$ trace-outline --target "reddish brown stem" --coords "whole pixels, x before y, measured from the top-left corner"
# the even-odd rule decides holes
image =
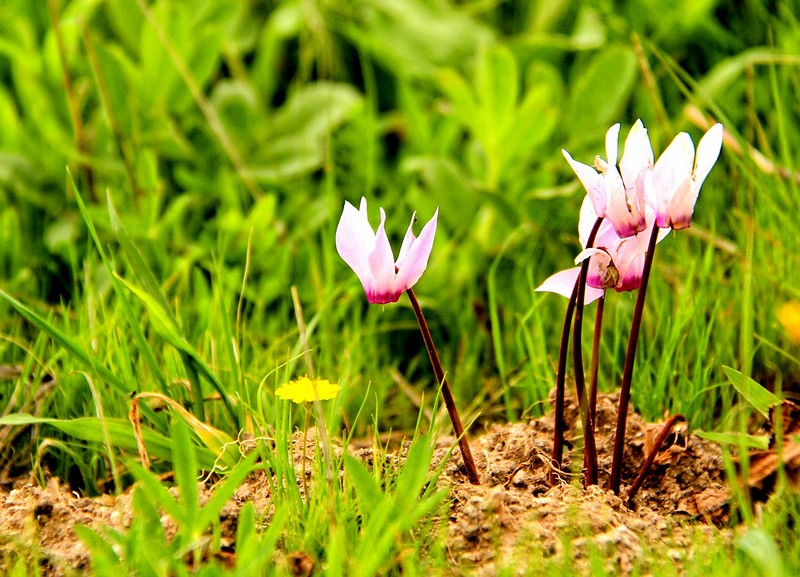
[[[419,325],[428,355],[437,381],[441,386],[442,396],[456,436],[465,466],[469,482],[474,485],[480,485],[480,478],[471,453],[467,436],[460,419],[450,387],[445,376],[439,356],[432,339],[428,325],[418,301],[412,289],[407,289],[407,293]]]
[[[563,456],[563,440],[565,428],[564,417],[565,393],[565,382],[567,355],[570,334],[569,330],[572,323],[578,289],[578,282],[576,282],[567,307],[562,332],[559,351],[554,412],[554,436],[551,468],[549,479],[550,485],[555,485],[558,481],[558,473],[561,469]]]
[[[686,418],[680,414],[676,414],[668,420],[662,428],[655,442],[653,449],[646,458],[637,477],[631,486],[628,492],[627,497],[628,506],[631,506],[633,499],[645,480],[650,470],[661,447],[674,426],[679,422],[686,422]]]
[[[600,340],[602,333],[602,328],[605,298],[603,296],[598,299],[595,319],[590,368],[589,403],[589,416],[593,432],[596,432],[596,412],[599,366],[600,344]]]
[[[627,417],[636,352],[643,314],[646,293],[659,231],[659,227],[654,225],[647,251],[643,272],[632,320],[631,329],[623,372],[613,455],[612,468],[608,488],[618,495],[620,490],[622,465]]]
[[[595,440],[591,417],[590,405],[585,384],[585,378],[582,351],[582,326],[586,284],[590,259],[586,258],[582,263],[578,281],[573,332],[573,357],[574,375],[584,439],[584,463],[586,471],[586,486],[597,484],[597,457]],[[597,218],[587,240],[586,248],[592,247],[603,218]]]

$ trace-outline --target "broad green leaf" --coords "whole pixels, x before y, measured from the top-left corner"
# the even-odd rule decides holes
[[[576,72],[577,77],[573,79],[572,96],[569,109],[569,128],[574,134],[589,135],[600,140],[607,129],[617,120],[623,107],[630,97],[637,74],[636,56],[629,46],[616,45],[608,47],[594,55],[585,68]]]
[[[744,553],[759,567],[761,575],[772,577],[781,577],[785,574],[784,567],[783,556],[774,539],[771,534],[761,527],[750,527],[745,534],[740,537],[736,543],[736,548]]]
[[[514,120],[514,113],[516,108],[519,91],[519,71],[514,57],[509,49],[501,45],[496,45],[482,52],[476,72],[476,93],[480,99],[483,124],[481,132],[483,140],[492,153],[496,153],[498,146],[504,146],[501,137]],[[524,132],[528,127],[515,126],[517,130]]]
[[[384,498],[384,495],[373,476],[359,460],[345,453],[343,460],[346,472],[356,491],[360,508],[366,515],[375,510]]]
[[[406,460],[396,482],[395,497],[397,506],[402,510],[410,511],[419,498],[421,492],[429,471],[433,450],[433,446],[428,436],[419,436],[412,444],[407,454]]]
[[[754,380],[740,372],[730,367],[722,366],[730,382],[745,399],[748,402],[766,418],[769,418],[769,409],[781,403],[780,399]]]
[[[720,433],[716,432],[695,431],[694,434],[701,438],[717,443],[743,446],[747,448],[762,450],[766,450],[769,446],[769,438],[766,436],[752,435],[735,432],[724,432]]]

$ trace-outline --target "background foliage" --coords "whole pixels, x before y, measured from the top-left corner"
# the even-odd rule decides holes
[[[552,384],[564,300],[532,290],[577,254],[577,211],[583,194],[560,153],[563,147],[585,163],[601,152],[607,127],[643,118],[658,154],[681,129],[699,138],[701,117],[722,121],[731,139],[703,189],[691,230],[675,235],[658,251],[632,402],[648,419],[679,410],[698,428],[731,428],[739,413],[721,366],[732,366],[771,388],[796,391],[798,352],[778,321],[778,306],[799,297],[798,187],[800,27],[796,2],[649,1],[323,0],[73,0],[0,2],[0,289],[0,404],[5,414],[31,413],[33,426],[2,428],[2,468],[6,477],[44,464],[83,491],[94,493],[112,478],[124,486],[131,475],[113,454],[135,457],[135,443],[122,431],[110,445],[101,423],[125,424],[134,392],[156,392],[177,401],[224,436],[275,431],[282,410],[271,391],[307,369],[290,289],[297,286],[315,371],[344,387],[328,413],[333,434],[415,429],[421,391],[428,409],[436,391],[408,304],[370,308],[356,279],[336,255],[333,236],[344,199],[356,204],[361,196],[387,210],[390,237],[399,241],[413,210],[425,221],[439,207],[440,223],[431,264],[417,288],[467,420],[479,415],[478,430],[486,422],[540,415]],[[609,300],[600,387],[613,391],[620,374],[634,297],[616,294]],[[143,408],[143,423],[156,437],[168,434],[168,419],[160,411]],[[80,417],[90,423],[78,437],[68,423]],[[39,451],[44,438],[65,442]]]

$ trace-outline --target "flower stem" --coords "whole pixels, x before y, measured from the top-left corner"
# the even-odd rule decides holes
[[[573,358],[574,374],[584,438],[584,462],[586,470],[586,486],[597,484],[597,455],[593,427],[590,419],[591,411],[586,389],[582,350],[582,326],[586,284],[590,259],[586,258],[582,263],[578,281],[573,330]],[[586,248],[592,247],[603,218],[597,218],[587,240]]]
[[[659,227],[654,225],[647,251],[641,281],[634,311],[622,379],[611,474],[608,487],[618,496],[621,482],[621,474],[628,407],[630,400],[632,380],[637,346],[641,325],[647,288],[659,231]]]
[[[602,331],[605,298],[603,295],[597,302],[592,348],[592,354],[590,366],[589,405],[589,416],[593,432],[596,432],[596,412],[599,366],[600,342]]]
[[[653,446],[651,453],[646,458],[635,481],[631,486],[628,492],[627,497],[628,506],[630,507],[634,498],[647,476],[655,458],[669,433],[678,422],[686,422],[686,418],[680,414],[676,414],[667,421],[663,427]]]
[[[563,440],[565,427],[564,418],[565,392],[565,380],[567,353],[569,342],[570,329],[574,312],[578,289],[579,280],[575,285],[567,307],[561,337],[558,360],[554,417],[554,436],[549,481],[552,486],[558,482],[558,473],[561,469],[563,454]]]
[[[422,334],[423,339],[436,379],[441,386],[442,394],[461,452],[469,481],[472,485],[480,485],[479,475],[472,456],[467,437],[460,419],[451,390],[444,373],[438,353],[433,342],[429,328],[419,303],[412,289],[408,288],[407,292]]]

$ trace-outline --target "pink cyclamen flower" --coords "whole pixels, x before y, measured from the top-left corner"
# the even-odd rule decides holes
[[[655,212],[646,205],[644,212],[646,219],[646,229],[637,235],[622,239],[617,233],[612,223],[607,219],[601,224],[595,239],[594,248],[586,248],[576,258],[576,264],[590,258],[584,303],[588,304],[604,295],[606,289],[613,288],[618,292],[636,290],[640,286],[643,272],[648,242],[655,223]],[[580,273],[580,266],[558,272],[547,279],[535,290],[541,292],[554,292],[570,299]],[[581,245],[585,247],[591,230],[597,218],[592,201],[587,194],[582,205],[579,226],[579,234]],[[658,243],[664,239],[670,230],[659,231]]]
[[[702,184],[718,158],[721,150],[723,137],[723,126],[717,123],[707,131],[698,144],[696,155],[691,137],[684,132],[678,134],[656,162],[654,168],[645,178],[645,187],[646,201],[656,212],[656,223],[659,227],[677,230],[690,226],[694,209]]]
[[[438,208],[430,221],[423,228],[418,239],[412,230],[417,214],[412,215],[411,223],[403,240],[396,262],[384,227],[386,216],[384,210],[380,209],[380,222],[377,231],[373,231],[368,220],[366,199],[362,197],[358,211],[353,205],[346,201],[336,232],[336,247],[341,257],[353,270],[361,281],[369,302],[375,304],[385,304],[397,301],[403,292],[410,288],[419,280],[426,268],[434,239],[438,215]]]
[[[595,213],[610,220],[620,237],[628,237],[643,231],[646,227],[645,212],[644,176],[653,166],[653,152],[646,129],[641,120],[637,120],[630,131],[624,145],[624,152],[617,168],[618,139],[621,125],[616,124],[609,129],[606,135],[606,160],[596,156],[594,167],[575,161],[565,149],[561,151],[585,188],[593,204]]]

